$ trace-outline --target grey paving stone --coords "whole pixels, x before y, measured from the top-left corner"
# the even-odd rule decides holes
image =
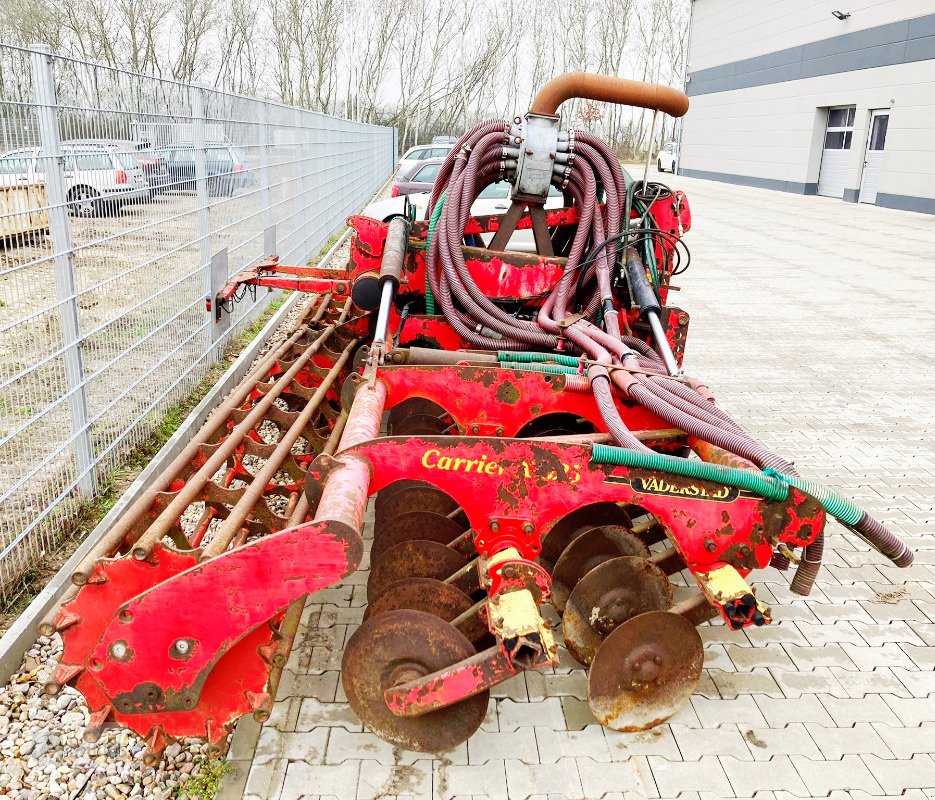
[[[433,786],[436,797],[446,800],[458,796],[468,796],[488,798],[492,800],[507,800],[507,788],[505,762],[496,762],[485,766],[452,765],[445,762],[436,760],[434,766]]]
[[[702,698],[696,696],[691,698],[691,704],[703,726],[707,728],[716,727],[724,723],[732,723],[758,725],[765,725],[766,722],[754,696],[750,695],[743,695],[731,700]]]
[[[898,759],[906,759],[915,754],[924,754],[932,752],[935,739],[935,722],[927,722],[918,727],[910,727],[894,726],[874,722],[872,726],[885,744],[888,750]],[[885,757],[884,753],[877,751],[869,751],[873,754]]]
[[[769,727],[778,727],[789,723],[800,722],[815,722],[833,727],[833,720],[816,695],[804,695],[794,699],[776,699],[765,696],[756,696],[755,701],[764,718],[769,721]]]
[[[517,759],[526,763],[535,764],[540,760],[535,729],[531,727],[522,727],[506,732],[493,732],[479,731],[467,741],[468,763],[474,765],[486,764],[490,761],[503,760],[507,758]]]
[[[694,761],[706,756],[715,756],[728,755],[743,760],[753,760],[746,740],[737,725],[723,725],[715,729],[700,729],[672,724],[671,728],[680,752],[681,759],[685,761]]]
[[[883,759],[875,755],[860,756],[876,780],[882,787],[885,792],[892,794],[898,794],[908,789],[917,788],[931,789],[935,784],[935,761],[929,754],[916,754],[909,759],[901,760],[891,760]]]
[[[680,752],[671,730],[671,725],[663,724],[643,732],[624,732],[603,728],[604,735],[612,761],[619,761],[626,760],[638,756],[656,755],[672,760],[679,760]]]
[[[863,721],[852,726],[827,727],[813,723],[806,723],[805,727],[812,740],[816,743],[825,759],[832,761],[838,760],[849,754],[875,754],[885,758],[894,756],[874,727]]]
[[[387,765],[379,762],[364,760],[360,762],[360,770],[357,782],[357,800],[383,800],[383,798],[418,798],[418,800],[431,800],[433,796],[433,776],[432,761],[423,759],[410,764]]]
[[[730,782],[734,794],[739,797],[753,797],[755,793],[764,790],[787,790],[794,794],[801,795],[808,793],[805,785],[789,756],[777,755],[769,761],[760,761],[756,762],[742,761],[730,756],[721,756],[719,760]]]
[[[677,797],[681,792],[700,791],[710,791],[721,797],[734,797],[735,795],[727,775],[717,757],[707,756],[693,762],[674,762],[655,756],[648,756],[647,758],[656,786],[661,797]]]
[[[749,672],[723,672],[719,670],[710,670],[709,674],[721,698],[729,699],[746,694],[767,694],[772,696],[783,697],[783,692],[773,677],[767,669],[759,667]]]
[[[565,758],[554,764],[530,765],[517,760],[507,759],[505,763],[508,796],[509,800],[526,800],[533,795],[542,794],[560,794],[571,800],[583,799],[585,795],[582,789],[577,762],[571,758]]]
[[[748,745],[750,753],[754,759],[767,761],[777,755],[802,755],[816,759],[821,759],[822,754],[803,723],[792,723],[784,727],[769,728],[765,727],[752,728],[745,726],[739,726],[744,738]]]
[[[621,792],[625,796],[630,793],[638,797],[644,797],[649,793],[640,773],[639,767],[635,760],[610,764],[599,763],[587,758],[577,758],[578,775],[582,789],[583,797],[589,800],[602,797],[606,800]]]
[[[858,755],[844,755],[841,760],[829,759],[821,761],[815,761],[799,756],[792,756],[791,761],[799,775],[804,782],[809,793],[817,797],[825,796],[836,790],[850,793],[855,790],[864,791],[873,794],[881,793],[882,789],[863,760]],[[783,787],[794,793],[796,791],[790,787]]]
[[[579,731],[558,731],[548,728],[535,728],[535,735],[538,751],[538,759],[540,763],[547,764],[555,763],[567,757],[585,757],[596,762],[607,763],[611,761],[610,749],[602,727],[598,725],[591,725]]]

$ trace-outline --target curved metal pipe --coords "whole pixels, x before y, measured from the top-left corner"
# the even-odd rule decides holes
[[[551,79],[540,90],[533,100],[530,113],[555,115],[562,102],[575,97],[658,110],[680,118],[689,110],[689,98],[682,92],[673,88],[655,84],[583,72],[569,72]]]

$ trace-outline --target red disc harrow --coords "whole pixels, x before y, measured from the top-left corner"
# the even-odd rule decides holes
[[[718,616],[732,629],[770,623],[770,612],[748,582],[754,570],[797,563],[791,590],[807,595],[819,568],[826,514],[831,514],[901,567],[912,554],[878,522],[833,491],[800,477],[790,462],[764,448],[716,405],[706,385],[681,370],[689,315],[667,303],[671,279],[688,265],[683,236],[692,223],[685,194],[625,174],[608,146],[588,133],[560,130],[557,104],[575,95],[684,115],[688,98],[663,87],[572,73],[547,84],[524,119],[484,122],[467,131],[442,166],[423,221],[404,208],[386,221],[352,216],[351,259],[344,270],[281,265],[274,256],[233,279],[214,303],[220,314],[245,284],[309,291],[312,300],[290,334],[260,361],[172,464],[126,512],[75,573],[73,591],[42,625],[43,633],[61,632],[65,649],[49,692],[71,682],[86,696],[93,716],[87,738],[116,723],[145,736],[152,760],[173,737],[202,736],[220,748],[240,715],[267,719],[307,595],[339,582],[361,563],[363,514],[372,496],[375,516],[366,618],[347,644],[342,667],[347,699],[366,726],[399,747],[429,752],[451,748],[471,736],[483,719],[490,687],[522,671],[557,664],[557,635],[542,604],[554,605],[568,651],[589,669],[589,703],[601,723],[620,730],[643,730],[669,717],[690,696],[700,677],[704,653],[696,625]],[[471,204],[487,186],[509,182],[511,205],[502,216],[471,216]],[[561,208],[544,207],[550,188],[565,198]]]

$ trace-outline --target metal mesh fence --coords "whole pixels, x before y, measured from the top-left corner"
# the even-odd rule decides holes
[[[395,158],[395,130],[56,56],[41,47],[23,49],[0,44],[0,600],[15,594],[21,578],[70,526],[80,506],[137,444],[145,440],[173,404],[188,396],[231,338],[268,303],[268,297],[246,298],[218,325],[204,304],[228,277],[276,251],[284,264],[306,262],[391,173]]]

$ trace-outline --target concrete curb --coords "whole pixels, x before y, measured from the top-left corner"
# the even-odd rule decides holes
[[[181,452],[212,411],[246,373],[269,337],[282,323],[301,295],[295,292],[276,312],[260,332],[192,411],[178,429],[81,544],[69,559],[0,639],[0,681],[5,685],[19,669],[25,653],[36,641],[38,624],[69,587],[71,575],[84,557],[131,503],[144,492],[151,480]],[[322,262],[332,254],[330,250]]]

